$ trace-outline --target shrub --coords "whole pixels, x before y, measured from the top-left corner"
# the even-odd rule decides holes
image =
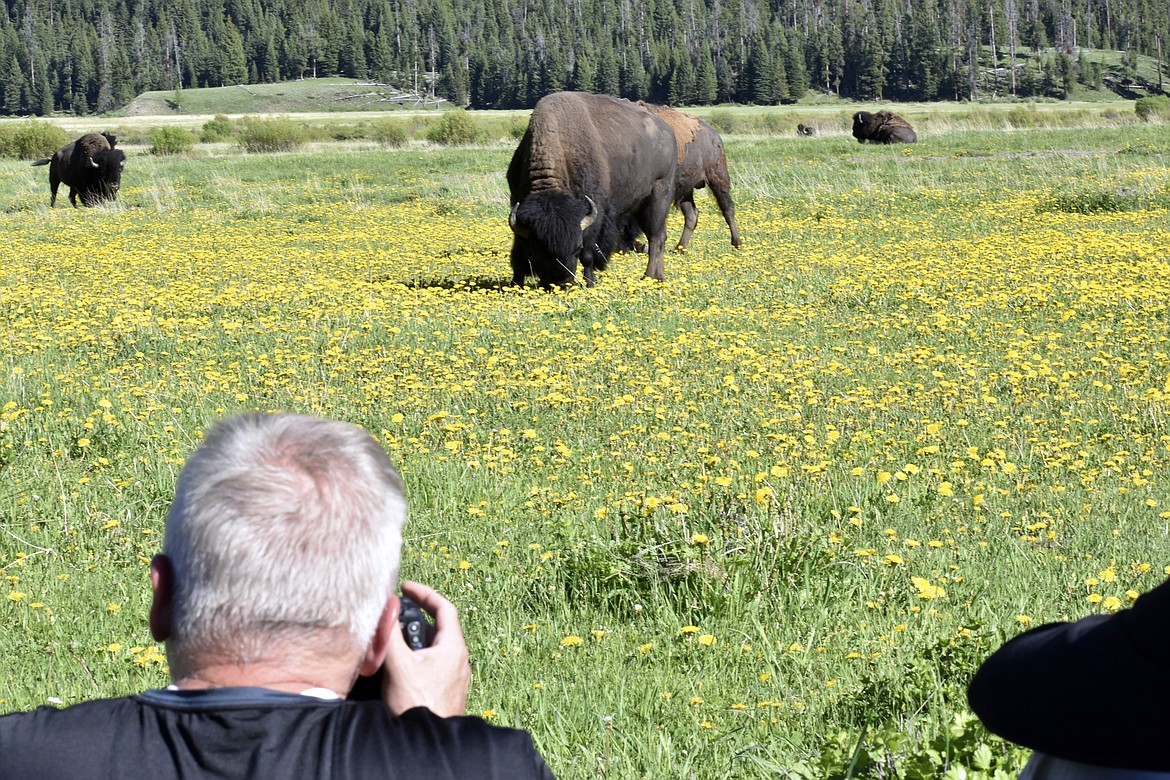
[[[763,123],[765,132],[770,135],[778,135],[787,134],[788,130],[790,124],[786,117],[782,117],[779,113],[769,112],[764,116]]]
[[[1139,98],[1135,103],[1135,112],[1140,119],[1147,122],[1157,119],[1170,121],[1170,97],[1163,95]]]
[[[197,139],[193,133],[185,129],[177,127],[155,127],[149,132],[150,146],[149,152],[154,155],[168,155],[183,154],[191,151],[195,144]]]
[[[30,120],[10,125],[0,126],[0,157],[20,159],[38,159],[50,156],[69,141],[67,134],[58,127],[43,121]]]
[[[287,118],[259,119],[249,117],[242,121],[242,129],[239,135],[239,143],[247,152],[254,153],[293,151],[303,146],[307,139],[307,132],[303,127]]]
[[[406,144],[408,136],[406,129],[401,122],[391,120],[385,120],[374,123],[370,130],[370,138],[380,144],[387,147],[401,147]]]
[[[474,118],[465,109],[458,109],[446,113],[435,123],[429,127],[426,133],[427,140],[444,146],[467,145],[472,145],[480,141],[484,133]]]
[[[200,141],[206,143],[211,143],[223,141],[230,139],[233,133],[233,128],[231,120],[226,116],[218,113],[214,118],[204,123],[200,136]]]
[[[361,140],[367,138],[369,133],[369,127],[364,123],[359,123],[354,125],[344,124],[334,125],[330,127],[328,133],[332,140],[339,141],[346,141]]]
[[[524,117],[518,117],[510,120],[507,129],[508,136],[517,141],[522,139],[528,127],[528,119]]]
[[[736,120],[734,115],[728,112],[722,111],[714,111],[706,121],[722,134],[730,134],[735,132],[736,128]]]

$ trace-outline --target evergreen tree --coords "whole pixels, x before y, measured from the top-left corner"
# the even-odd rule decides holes
[[[562,47],[558,46],[552,46],[547,50],[541,71],[540,88],[541,96],[566,89],[568,82],[568,67],[567,58]]]
[[[749,49],[747,66],[748,70],[747,90],[744,94],[745,101],[761,105],[770,105],[776,103],[777,85],[775,79],[775,70],[762,36],[758,32],[752,39]]]
[[[224,34],[223,46],[220,59],[221,85],[227,85],[243,83],[247,76],[247,65],[243,43],[243,38],[230,16],[224,22],[223,30]]]
[[[667,103],[674,106],[683,106],[695,102],[695,75],[690,56],[684,51],[676,50],[668,88]]]
[[[612,46],[603,44],[601,52],[596,82],[597,92],[601,94],[616,95],[621,94],[621,85],[619,65],[617,57]]]
[[[716,75],[710,47],[705,42],[700,50],[699,63],[696,75],[695,96],[695,102],[701,105],[709,105],[715,103],[717,98],[717,86]]]
[[[576,55],[576,60],[570,84],[571,90],[587,92],[594,92],[596,88],[597,77],[592,58],[592,52],[583,48]]]
[[[17,114],[22,113],[21,86],[24,82],[24,76],[15,53],[7,57],[7,62],[0,61],[0,90],[3,94],[0,98],[0,109],[6,114]]]
[[[784,61],[788,83],[789,97],[793,100],[799,100],[805,96],[809,88],[809,79],[799,32],[796,28],[790,28],[784,38]]]

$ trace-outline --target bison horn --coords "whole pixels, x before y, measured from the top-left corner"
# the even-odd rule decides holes
[[[99,165],[93,158],[89,157],[87,159],[90,167],[95,168],[99,168]]]
[[[527,238],[528,231],[518,226],[516,216],[519,203],[515,203],[512,208],[509,215],[509,226],[514,233],[522,238]]]
[[[598,215],[598,211],[596,205],[592,199],[585,195],[585,199],[589,202],[590,210],[584,218],[582,218],[580,225],[582,231],[584,231],[594,223]]]

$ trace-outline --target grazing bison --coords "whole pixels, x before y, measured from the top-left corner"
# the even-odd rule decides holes
[[[913,143],[917,142],[917,136],[911,125],[901,117],[885,110],[872,114],[865,112],[854,113],[852,135],[861,143],[871,142],[884,144],[899,143]]]
[[[666,122],[674,133],[678,151],[674,196],[674,201],[684,216],[684,228],[676,250],[685,250],[697,223],[697,211],[694,201],[694,191],[708,185],[730,229],[732,246],[739,248],[741,242],[735,218],[735,206],[730,193],[730,178],[723,143],[717,131],[706,122],[668,107],[638,102],[645,108]]]
[[[36,166],[48,164],[51,194],[50,206],[54,208],[59,185],[63,183],[69,187],[69,198],[72,205],[77,208],[77,196],[85,206],[92,206],[107,200],[115,200],[119,188],[126,157],[122,150],[113,148],[117,137],[108,133],[88,133],[58,150],[52,157],[35,161],[31,165]]]
[[[801,123],[796,126],[797,135],[801,136],[810,137],[816,135],[816,127]]]
[[[586,285],[594,284],[594,268],[603,269],[618,240],[618,227],[632,221],[650,238],[646,277],[663,280],[667,216],[673,199],[677,149],[673,133],[667,123],[635,104],[608,96],[563,91],[542,98],[535,106],[527,130],[513,156],[507,171],[511,208],[509,220],[514,236],[511,257],[514,284],[521,285],[527,276],[537,276],[542,287],[566,286],[574,280],[578,262],[582,263]]]

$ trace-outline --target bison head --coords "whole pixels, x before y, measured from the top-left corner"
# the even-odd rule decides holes
[[[534,274],[545,288],[554,285],[566,286],[574,280],[578,261],[586,242],[587,235],[598,216],[597,205],[587,196],[579,197],[563,191],[551,191],[532,194],[512,207],[509,223],[515,236],[512,257],[514,271]]]
[[[119,149],[105,149],[97,152],[87,160],[88,168],[87,186],[83,186],[80,193],[82,201],[88,207],[107,200],[115,200],[120,187],[120,182],[126,159],[125,153]]]
[[[852,135],[861,143],[871,140],[880,124],[880,120],[871,113],[863,111],[859,111],[853,115],[853,122]]]

